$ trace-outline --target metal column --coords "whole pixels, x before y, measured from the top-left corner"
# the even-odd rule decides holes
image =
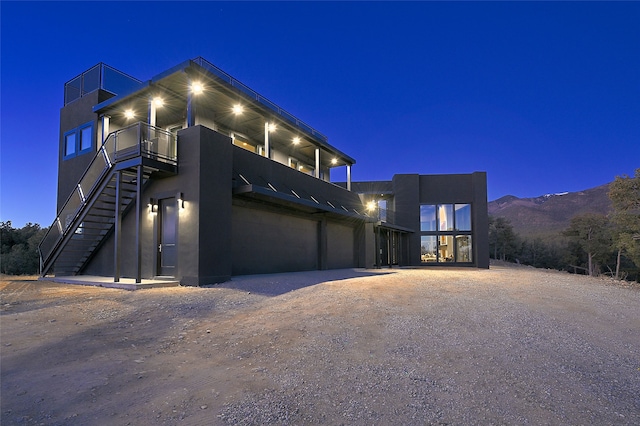
[[[115,208],[114,215],[115,213],[114,236],[114,282],[120,282],[120,254],[121,232],[121,199],[120,195],[121,187],[121,171],[117,171],[115,175],[116,181],[115,198]]]
[[[190,127],[195,126],[196,106],[194,96],[192,90],[189,90],[187,96],[187,127]]]
[[[264,129],[264,151],[265,149],[264,155],[265,157],[270,158],[270,151],[269,128],[269,122],[265,122]]]
[[[140,232],[142,209],[142,188],[143,170],[143,166],[139,165],[137,168],[136,195],[136,228],[135,232],[136,256],[136,283],[141,283],[141,239]]]

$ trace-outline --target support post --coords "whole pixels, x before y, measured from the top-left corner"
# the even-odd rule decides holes
[[[148,117],[148,121],[149,125],[154,126],[156,126],[157,108],[153,99],[154,98],[150,98],[149,101]]]
[[[114,282],[120,282],[120,254],[121,232],[121,199],[120,195],[121,189],[121,171],[117,171],[115,175],[116,180],[115,201],[115,208],[114,215],[115,213],[114,236]]]
[[[137,168],[136,195],[136,229],[135,233],[136,257],[136,283],[141,283],[141,239],[140,232],[142,209],[142,188],[143,170],[143,166],[140,164]]]
[[[317,148],[315,150],[315,169],[314,174],[316,178],[320,178],[320,150],[321,149]]]
[[[270,151],[269,130],[269,123],[265,121],[264,132],[264,151],[265,149],[264,155],[265,157],[270,158]]]
[[[187,96],[187,127],[190,127],[195,126],[195,110],[196,108],[194,95],[192,90],[189,90]]]
[[[346,175],[347,186],[347,190],[350,191],[351,191],[351,165],[349,164],[348,163],[346,167],[346,171],[347,177]]]
[[[380,243],[380,226],[376,226],[374,229],[375,235],[375,250],[376,260],[375,264],[377,270],[381,268],[381,255],[382,255],[381,251],[382,251]]]
[[[102,128],[101,141],[103,145],[105,142],[110,130],[110,116],[106,115],[102,115]]]

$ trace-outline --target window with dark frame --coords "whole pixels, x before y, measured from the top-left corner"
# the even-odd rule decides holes
[[[63,156],[65,160],[93,151],[93,144],[94,140],[93,133],[93,122],[89,122],[69,131],[64,134],[64,152]]]
[[[451,203],[449,204],[424,204],[420,206],[421,255],[421,263],[473,263],[471,205],[467,203]]]

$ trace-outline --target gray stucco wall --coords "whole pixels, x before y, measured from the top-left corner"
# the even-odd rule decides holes
[[[178,214],[177,236],[178,252],[175,276],[185,285],[200,285],[228,280],[231,275],[231,172],[231,142],[229,138],[201,126],[195,126],[179,132],[178,141],[179,175],[150,181],[144,189],[142,198],[143,208],[141,220],[142,277],[149,278],[157,275],[158,216],[149,212],[147,206],[150,199],[176,198],[177,194],[182,194],[185,206]],[[134,278],[136,271],[135,238],[135,210],[131,210],[122,218],[121,264],[121,276]],[[112,275],[114,270],[114,240],[112,235],[85,269],[84,274]]]
[[[337,269],[358,266],[358,261],[355,255],[356,231],[353,226],[348,226],[343,224],[328,222],[327,225],[327,269]]]
[[[472,234],[474,249],[474,264],[480,268],[489,268],[488,230],[486,172],[475,172],[470,174],[428,175],[396,175],[393,179],[396,207],[396,218],[400,220],[398,224],[418,231],[409,235],[410,265],[420,265],[420,232],[419,204],[472,203]]]
[[[61,108],[60,113],[59,145],[58,150],[58,180],[57,203],[56,212],[59,212],[93,158],[97,149],[101,145],[100,136],[98,133],[98,116],[92,110],[93,106],[113,96],[113,95],[102,90],[98,89],[81,97]],[[93,151],[78,155],[68,159],[64,159],[64,136],[67,132],[89,122],[93,123]]]
[[[237,275],[291,271],[313,270],[318,268],[318,221],[290,214],[284,211],[279,212],[260,209],[258,205],[246,204],[242,206],[233,206],[232,231],[233,236],[232,247],[233,265],[232,274]]]

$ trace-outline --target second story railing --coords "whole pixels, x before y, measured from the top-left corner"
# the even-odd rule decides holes
[[[105,150],[105,154],[110,160],[113,163],[128,157],[137,156],[143,156],[173,165],[177,165],[177,146],[175,136],[171,133],[165,130],[150,125],[146,123],[139,122],[114,132],[109,135],[102,148]]]

